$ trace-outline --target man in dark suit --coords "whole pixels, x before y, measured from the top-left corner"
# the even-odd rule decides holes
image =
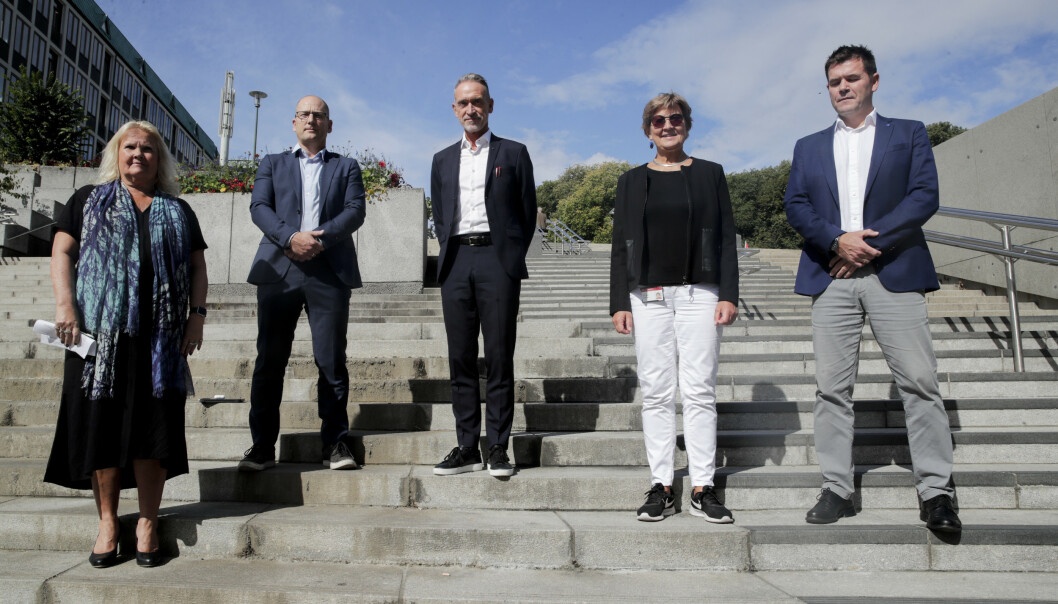
[[[479,327],[483,336],[486,371],[486,433],[490,445],[488,460],[490,475],[501,477],[514,474],[507,452],[513,417],[514,401],[513,361],[521,280],[528,277],[524,258],[531,243],[537,206],[532,164],[525,145],[491,135],[487,122],[495,106],[484,77],[469,73],[456,82],[453,109],[465,132],[461,141],[437,153],[432,161],[431,190],[435,227],[440,246],[438,272],[449,351],[452,404],[456,422],[458,444],[433,471],[445,476],[484,468],[478,447],[481,419],[477,358]]]
[[[280,425],[279,409],[283,391],[284,375],[301,309],[306,310],[312,337],[314,359],[318,369],[318,412],[322,422],[323,464],[333,469],[355,469],[357,465],[344,439],[348,431],[348,374],[345,355],[350,291],[362,285],[351,234],[365,222],[365,191],[357,161],[325,150],[326,139],[332,128],[328,105],[319,97],[307,96],[298,101],[292,126],[299,143],[292,151],[265,156],[260,163],[250,203],[251,218],[264,233],[247,281],[258,286],[258,354],[253,375],[249,421],[253,444],[237,467],[244,471],[258,471],[273,466]]]
[[[903,402],[915,480],[921,503],[920,516],[933,531],[959,532],[962,527],[955,510],[951,481],[953,454],[950,430],[939,388],[936,364],[926,310],[925,293],[940,288],[922,228],[939,206],[937,171],[926,131],[921,122],[880,117],[873,107],[873,94],[880,84],[873,54],[863,46],[841,46],[825,62],[828,93],[838,116],[836,123],[797,142],[784,202],[789,222],[805,239],[795,286],[796,293],[812,296],[813,339],[817,386],[814,420],[816,450],[823,476],[823,487],[817,504],[807,513],[806,522],[820,524],[854,515],[853,408],[852,397],[864,318],[869,315],[871,328],[893,374]]]

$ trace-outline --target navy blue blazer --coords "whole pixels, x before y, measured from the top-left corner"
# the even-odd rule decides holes
[[[533,167],[526,148],[522,143],[493,136],[490,141],[485,188],[485,201],[491,239],[502,265],[512,279],[528,278],[525,257],[533,238],[537,208]],[[443,283],[451,266],[448,243],[458,224],[460,154],[462,139],[434,155],[431,174],[431,199],[435,228],[440,246],[438,265],[438,282]]]
[[[887,118],[877,115],[875,140],[867,179],[863,212],[864,228],[876,230],[880,235],[864,241],[883,252],[872,263],[882,284],[889,290],[899,292],[920,290],[932,291],[940,287],[922,227],[939,207],[938,178],[933,154],[925,127],[918,121]],[[829,250],[832,241],[842,233],[837,181],[833,150],[834,125],[796,142],[784,203],[789,223],[805,240],[795,283],[796,294],[815,295],[823,292],[833,279],[829,274],[829,263],[833,255]]]
[[[292,262],[283,252],[291,236],[300,230],[303,199],[301,172],[298,159],[291,150],[282,153],[266,155],[259,165],[250,202],[251,218],[264,234],[250,270],[247,282],[258,285],[279,282],[284,278]],[[365,217],[365,190],[357,160],[326,151],[320,179],[321,212],[319,228],[325,232],[320,238],[325,248],[323,256],[342,282],[351,288],[362,287],[352,233],[363,224]]]

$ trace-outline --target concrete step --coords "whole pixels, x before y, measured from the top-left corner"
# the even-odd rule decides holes
[[[251,556],[281,562],[305,561],[339,563],[516,568],[742,571],[747,570],[918,570],[1052,572],[1058,564],[1058,530],[1052,512],[1029,510],[964,510],[964,532],[958,540],[934,536],[921,525],[914,510],[868,510],[832,526],[805,525],[803,510],[742,512],[734,525],[713,525],[683,512],[660,523],[638,523],[630,512],[391,509],[345,506],[269,506],[261,504],[198,503],[186,504],[163,502],[158,529],[163,553],[189,558],[229,560]],[[16,498],[0,504],[0,549],[86,552],[92,545],[98,525],[94,504],[88,499]],[[135,513],[129,501],[120,508],[126,542],[131,543]]]
[[[642,504],[643,492],[649,487],[649,471],[644,467],[595,466],[591,467],[519,467],[516,476],[508,481],[496,480],[483,471],[451,476],[434,476],[431,465],[367,465],[355,472],[333,472],[316,463],[280,462],[274,469],[252,474],[237,472],[234,461],[190,461],[190,473],[170,480],[165,489],[167,499],[185,501],[253,502],[275,504],[345,505],[447,509],[570,510],[632,511]],[[1051,464],[957,464],[953,476],[961,509],[1058,510],[1058,466]],[[809,509],[815,504],[821,479],[817,466],[718,467],[714,483],[721,498],[734,512],[775,509]],[[889,465],[861,465],[856,468],[857,504],[870,509],[916,509],[917,501],[909,466]],[[46,461],[42,459],[0,459],[0,497],[91,497],[91,492],[72,490],[42,482]],[[677,473],[674,489],[684,509],[693,485],[682,467]],[[135,490],[125,490],[121,497],[136,500]]]
[[[641,430],[641,406],[634,403],[515,403],[513,425],[515,431],[544,432],[636,431]],[[969,399],[944,401],[951,427],[1033,427],[1058,425],[1058,398],[1029,398],[1025,399]],[[351,429],[374,431],[455,430],[454,418],[449,403],[349,403],[348,410]],[[718,429],[723,430],[800,430],[813,428],[813,401],[739,401],[718,403]],[[199,428],[242,428],[246,426],[250,404],[246,402],[199,402],[194,398],[185,405],[185,426]],[[55,401],[0,401],[0,426],[49,426],[55,424],[59,404]],[[855,404],[855,425],[859,428],[904,428],[904,411],[899,400],[857,400]],[[314,430],[318,428],[317,403],[309,401],[285,401],[280,408],[281,425],[289,429]],[[676,406],[678,428],[682,427],[682,404]]]
[[[513,460],[520,466],[643,466],[647,464],[642,433],[630,431],[597,432],[524,432],[512,434],[510,452]],[[1008,463],[1058,463],[1058,427],[1026,428],[961,428],[953,431],[955,463],[989,463],[1000,458]],[[809,430],[726,430],[718,432],[717,466],[811,465],[816,463],[814,434]],[[453,431],[384,432],[355,430],[350,432],[350,443],[356,458],[367,464],[401,464],[432,465],[438,463],[452,448],[455,440]],[[186,432],[189,459],[237,462],[251,443],[248,428],[188,428]],[[853,455],[856,464],[910,463],[906,430],[901,428],[861,428],[856,430]],[[55,431],[51,426],[2,427],[4,439],[0,442],[0,458],[47,458]],[[318,431],[297,431],[285,428],[280,437],[278,456],[281,461],[318,463],[322,458]],[[676,465],[687,465],[682,433],[677,439]]]
[[[514,398],[518,402],[636,402],[641,400],[637,378],[624,376],[605,378],[576,377],[566,378],[516,378]],[[941,372],[939,377],[942,398],[1039,398],[1052,396],[1058,386],[1058,371],[1014,373],[971,373]],[[776,400],[814,400],[816,391],[814,374],[758,375],[718,375],[715,395],[718,400],[753,401]],[[442,378],[387,380],[357,380],[351,383],[349,402],[446,402],[451,400],[450,381]],[[0,401],[54,401],[60,398],[62,378],[8,378],[0,381]],[[194,378],[196,396],[208,398],[220,394],[230,398],[249,398],[251,378],[216,378],[207,376]],[[891,399],[897,397],[896,386],[891,374],[887,372],[874,374],[859,374],[855,393],[863,399]],[[285,379],[284,396],[287,401],[316,401],[316,381],[312,378]]]

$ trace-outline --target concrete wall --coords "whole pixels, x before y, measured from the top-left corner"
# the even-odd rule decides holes
[[[962,134],[934,148],[939,173],[941,206],[1053,219],[1058,219],[1058,87]],[[939,244],[929,244],[939,274],[1005,288],[1004,264],[994,256]],[[1058,297],[1058,268],[1025,261],[1015,263],[1018,291],[1054,299]],[[929,230],[962,235],[999,242],[1000,232],[988,224],[935,216],[925,226]],[[1058,233],[1018,228],[1012,235],[1013,243],[1050,250],[1058,249]]]
[[[364,287],[356,293],[418,293],[422,291],[426,261],[425,202],[423,189],[394,189],[380,200],[367,205],[365,224],[354,235]],[[198,216],[208,248],[206,254],[209,281],[214,291],[253,291],[245,280],[262,236],[260,230],[252,223],[249,213],[250,193],[214,193],[182,195]],[[70,168],[9,166],[18,184],[15,194],[3,202],[19,211],[15,224],[0,231],[0,245],[4,245],[4,238],[50,222],[57,208],[66,202],[77,188],[94,182],[98,170],[90,168]],[[21,254],[34,253],[25,243],[31,238],[23,237],[12,241],[11,252]],[[50,229],[41,229],[37,247],[42,256],[47,254]]]

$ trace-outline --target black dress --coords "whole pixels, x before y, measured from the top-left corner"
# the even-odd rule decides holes
[[[44,478],[45,482],[76,489],[91,489],[91,475],[95,470],[114,467],[121,468],[121,489],[136,487],[132,464],[135,459],[159,459],[169,478],[189,472],[184,431],[184,395],[165,392],[162,398],[152,396],[150,336],[148,326],[153,325],[152,284],[154,272],[150,252],[149,207],[144,212],[136,211],[139,233],[139,253],[141,265],[139,292],[142,336],[121,336],[117,349],[113,399],[89,400],[80,385],[86,360],[74,353],[67,351],[64,366],[64,382],[54,442]],[[56,226],[80,242],[83,207],[93,188],[89,186],[77,190],[56,219]],[[178,200],[190,226],[190,251],[205,250],[206,246],[197,218],[186,202]]]

